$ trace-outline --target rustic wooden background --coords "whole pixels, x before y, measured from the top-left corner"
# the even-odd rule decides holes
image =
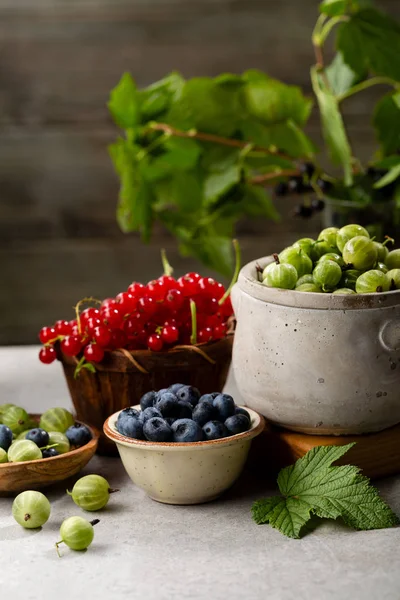
[[[313,57],[309,38],[316,18],[318,1],[312,0],[0,0],[0,265],[0,344],[34,343],[39,327],[60,317],[69,318],[75,301],[89,294],[99,297],[112,295],[125,288],[131,280],[151,278],[159,274],[159,247],[165,246],[178,273],[199,266],[177,255],[174,241],[159,231],[150,247],[143,247],[136,236],[124,236],[117,227],[114,216],[118,185],[105,148],[116,134],[105,107],[109,91],[124,71],[129,70],[140,85],[146,85],[175,68],[186,76],[215,75],[224,71],[240,72],[248,68],[259,68],[290,83],[298,84],[310,91],[308,72]],[[296,221],[287,216],[294,199],[281,204],[282,224],[244,223],[239,232],[245,260],[279,249],[299,236],[317,231],[319,220]],[[365,95],[347,104],[349,132],[361,157],[367,158],[373,150],[373,139],[368,125],[372,96]],[[400,3],[396,0],[380,1],[381,7],[400,18]],[[318,117],[311,119],[310,132],[319,140]]]

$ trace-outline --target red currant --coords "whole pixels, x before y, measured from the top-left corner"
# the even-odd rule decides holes
[[[116,298],[116,306],[124,315],[133,313],[136,309],[138,299],[129,292],[123,292],[118,294]]]
[[[175,318],[170,318],[164,322],[164,327],[171,326],[177,327],[177,322]]]
[[[211,297],[214,295],[215,289],[217,283],[213,278],[209,277],[204,277],[206,278],[201,278],[198,282],[199,288],[203,294],[209,297]]]
[[[106,324],[112,328],[118,328],[122,324],[123,320],[123,315],[119,309],[115,307],[106,307],[101,309],[101,317]]]
[[[165,296],[167,289],[161,280],[155,280],[150,282],[149,282],[147,286],[147,295],[151,298],[155,300],[163,300]]]
[[[82,347],[82,342],[78,336],[71,335],[66,337],[62,340],[60,345],[62,352],[68,356],[76,356],[81,351]]]
[[[149,317],[157,310],[157,306],[155,302],[152,297],[146,296],[142,296],[138,301],[138,303],[137,310],[141,313],[147,317]]]
[[[172,344],[176,342],[178,340],[179,336],[179,331],[177,327],[172,325],[168,325],[163,327],[161,335],[163,341],[168,344]]]
[[[104,300],[103,300],[101,304],[101,308],[110,308],[115,306],[116,302],[114,298],[108,298]]]
[[[104,351],[99,345],[95,344],[90,344],[85,347],[84,351],[84,355],[87,361],[100,362],[103,360],[104,356]]]
[[[137,313],[133,314],[125,320],[123,326],[123,330],[128,338],[138,334],[142,330],[143,326],[143,319],[141,314]]]
[[[149,349],[155,352],[158,352],[162,350],[163,346],[163,341],[160,335],[154,334],[153,334],[148,337],[147,341],[147,345]]]
[[[103,348],[107,347],[110,343],[111,339],[111,333],[104,325],[100,325],[100,326],[95,327],[93,331],[93,338],[99,346],[103,347]]]
[[[58,336],[54,327],[44,327],[40,330],[39,334],[39,338],[42,343],[42,344],[46,344],[53,340]]]
[[[102,324],[102,320],[96,317],[90,317],[82,324],[85,329],[89,332],[93,332],[95,328]]]
[[[188,276],[184,276],[178,279],[178,284],[180,291],[182,291],[183,295],[187,297],[195,295],[199,290],[198,281]]]
[[[184,296],[183,296],[182,292],[176,289],[172,289],[168,291],[168,292],[165,298],[165,306],[171,311],[178,311],[182,307],[185,300]]]
[[[133,282],[128,288],[128,292],[137,297],[141,297],[145,292],[145,287],[146,286],[141,283],[137,282]]]
[[[195,272],[192,272],[188,273],[184,276],[190,278],[196,281],[200,280],[201,276],[201,275]]]
[[[39,358],[42,363],[47,364],[51,364],[56,358],[56,352],[53,346],[44,346],[39,352]]]
[[[212,333],[213,331],[213,338],[219,340],[217,339],[221,339],[226,336],[227,326],[223,323],[218,325],[217,325],[213,328]]]
[[[60,320],[55,323],[55,324],[54,328],[58,336],[62,335],[66,335],[70,334],[72,330],[72,326],[70,322],[65,320]]]
[[[230,297],[227,297],[225,301],[220,305],[220,309],[222,313],[225,317],[229,317],[233,315],[234,313]]]
[[[110,349],[124,348],[127,342],[127,338],[125,332],[119,329],[114,329],[116,330],[111,331],[111,338],[109,344]]]
[[[80,320],[82,324],[92,318],[99,318],[100,314],[100,310],[96,308],[91,307],[86,309],[80,314]]]
[[[213,338],[213,332],[211,328],[207,327],[205,327],[198,332],[198,342],[201,343],[205,343],[210,342]]]
[[[177,282],[175,278],[171,276],[166,275],[162,275],[159,279],[163,284],[167,292],[168,291],[177,287]]]

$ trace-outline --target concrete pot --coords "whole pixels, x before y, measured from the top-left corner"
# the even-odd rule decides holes
[[[270,422],[292,430],[310,434],[360,434],[382,430],[400,422],[400,291],[372,294],[342,296],[329,294],[306,293],[265,287],[257,280],[256,264],[264,268],[273,258],[265,257],[244,266],[231,295],[237,321],[232,361],[236,381],[246,405],[264,415]]]

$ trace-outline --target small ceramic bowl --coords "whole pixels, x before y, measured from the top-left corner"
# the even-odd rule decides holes
[[[182,505],[208,502],[217,498],[233,484],[242,472],[251,444],[252,439],[261,433],[264,427],[264,418],[245,406],[251,417],[251,428],[247,432],[212,441],[185,443],[157,443],[129,438],[120,434],[116,429],[116,422],[120,411],[116,412],[105,421],[104,428],[105,435],[116,443],[123,464],[131,480],[154,500],[164,503]],[[140,411],[140,405],[133,406]]]
[[[85,445],[54,457],[29,461],[19,462],[9,462],[0,464],[0,495],[5,495],[11,493],[17,493],[27,490],[37,490],[46,487],[75,475],[87,464],[94,455],[96,451],[98,442],[98,433],[88,426],[92,434],[92,439]],[[29,415],[38,422],[40,417],[37,415]]]

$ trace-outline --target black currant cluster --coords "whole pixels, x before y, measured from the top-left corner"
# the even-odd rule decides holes
[[[300,175],[292,177],[286,182],[279,182],[275,188],[275,194],[281,197],[290,194],[303,194],[309,192],[314,192],[313,188],[310,184],[310,180],[315,172],[315,165],[309,161],[299,166]],[[324,200],[315,198],[307,203],[303,203],[295,206],[293,213],[296,217],[308,218],[312,216],[315,212],[319,212],[323,210],[325,205]],[[331,188],[331,183],[319,177],[316,181],[316,185],[320,188],[322,192],[326,192]]]

